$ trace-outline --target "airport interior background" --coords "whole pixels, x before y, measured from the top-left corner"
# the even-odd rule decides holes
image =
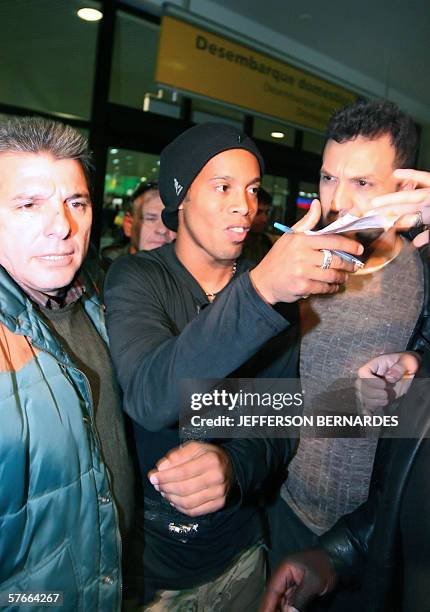
[[[318,176],[325,124],[332,110],[354,100],[381,97],[391,99],[412,115],[421,133],[418,167],[430,169],[430,81],[428,73],[430,30],[430,2],[423,0],[401,1],[363,0],[359,2],[304,0],[180,0],[166,4],[157,0],[0,0],[0,27],[2,52],[0,56],[0,118],[33,114],[60,119],[76,127],[89,138],[95,163],[93,241],[98,248],[120,238],[121,221],[134,189],[140,181],[157,181],[160,150],[189,125],[206,121],[222,121],[240,127],[255,139],[267,163],[263,185],[274,197],[270,220],[290,224],[303,215],[318,192]]]

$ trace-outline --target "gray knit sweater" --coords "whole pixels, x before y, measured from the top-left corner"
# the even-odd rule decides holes
[[[347,379],[353,382],[358,368],[372,358],[382,353],[402,351],[406,348],[422,308],[423,296],[423,282],[422,263],[416,250],[405,244],[401,252],[393,261],[375,273],[350,277],[345,291],[334,296],[318,297],[303,302],[300,374],[305,397],[304,415],[316,410],[320,412],[335,410],[333,399],[324,400],[324,391]],[[298,451],[290,466],[288,477],[280,494],[302,521],[315,533],[320,535],[330,528],[340,516],[350,512],[367,499],[370,479],[377,442],[374,438],[329,438],[312,439],[303,432]]]

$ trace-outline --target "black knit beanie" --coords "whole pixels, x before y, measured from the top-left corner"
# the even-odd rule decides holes
[[[229,125],[221,123],[203,123],[195,126],[187,130],[169,144],[162,152],[160,158],[159,189],[161,198],[165,206],[162,213],[163,222],[169,229],[177,231],[178,225],[178,209],[193,181],[210,159],[222,152],[233,149],[241,149],[246,150],[256,157],[263,175],[264,169],[264,162],[260,152],[252,139],[238,129]]]

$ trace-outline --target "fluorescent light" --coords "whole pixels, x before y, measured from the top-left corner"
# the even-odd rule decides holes
[[[101,20],[103,16],[102,12],[96,9],[90,8],[82,8],[77,11],[77,16],[86,21],[96,21]]]
[[[273,138],[281,139],[285,137],[285,132],[275,131],[270,133]]]

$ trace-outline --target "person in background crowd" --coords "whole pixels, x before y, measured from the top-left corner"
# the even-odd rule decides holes
[[[122,255],[129,254],[134,254],[141,250],[150,250],[161,246],[175,239],[175,233],[165,226],[161,218],[161,214],[164,206],[160,198],[157,183],[142,182],[138,186],[131,197],[131,210],[125,213],[123,224],[123,230],[127,240],[126,244],[120,245],[111,245],[103,249],[102,258],[107,267],[116,259]]]
[[[0,404],[1,411],[0,452],[1,491],[0,496],[0,592],[7,593],[62,591],[64,610],[121,610],[121,553],[120,530],[125,537],[131,527],[133,509],[133,475],[124,433],[120,397],[107,347],[103,312],[97,279],[82,267],[89,243],[92,215],[89,181],[90,162],[85,139],[71,127],[38,118],[21,118],[0,123]],[[16,599],[14,609],[24,609]]]
[[[198,609],[233,611],[257,608],[265,581],[261,518],[256,504],[241,492],[256,492],[275,461],[287,462],[293,449],[289,440],[231,440],[220,445],[194,440],[180,447],[178,424],[180,405],[179,381],[185,378],[266,377],[297,377],[297,342],[289,337],[291,314],[288,306],[304,295],[337,292],[355,266],[334,255],[330,269],[323,268],[324,256],[319,249],[338,248],[359,256],[363,249],[357,242],[341,236],[309,236],[298,234],[282,236],[258,266],[249,273],[249,264],[238,258],[257,209],[263,160],[252,139],[228,125],[208,123],[190,128],[163,150],[160,161],[160,194],[166,207],[162,214],[165,225],[177,233],[176,241],[159,249],[119,259],[108,272],[105,293],[111,350],[124,396],[124,407],[133,422],[145,492],[144,533],[144,600],[147,611]],[[305,222],[312,228],[319,215],[312,208]]]
[[[268,252],[272,246],[272,242],[269,236],[265,233],[268,224],[272,202],[272,196],[264,189],[260,187],[258,194],[258,209],[252,224],[246,238],[242,252],[242,257],[258,264]]]

